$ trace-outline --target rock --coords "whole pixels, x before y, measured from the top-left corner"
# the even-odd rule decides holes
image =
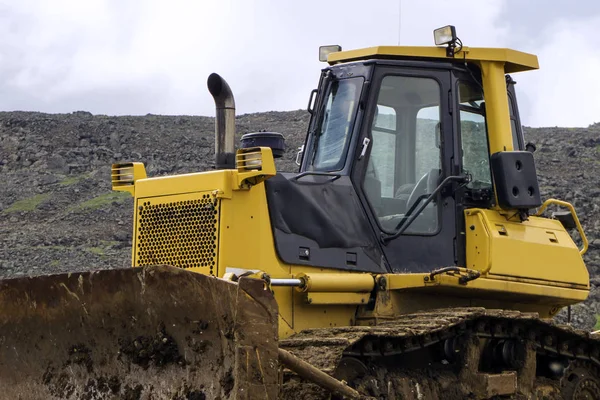
[[[44,175],[40,177],[39,185],[47,185],[56,183],[60,180],[59,179],[57,176],[53,175]]]
[[[46,163],[49,172],[54,172],[62,174],[68,174],[69,168],[65,159],[60,155],[53,155],[49,157]]]

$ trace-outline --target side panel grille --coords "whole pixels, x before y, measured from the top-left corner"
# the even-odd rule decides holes
[[[136,241],[135,247],[134,264],[140,266],[164,264],[182,268],[198,268],[201,273],[215,275],[217,267],[219,216],[219,201],[210,193],[195,193],[190,194],[152,198],[138,199],[137,208]]]

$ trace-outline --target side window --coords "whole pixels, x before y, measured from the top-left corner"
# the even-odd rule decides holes
[[[393,232],[408,218],[408,213],[414,211],[428,194],[434,190],[439,180],[439,170],[441,163],[440,128],[440,86],[436,80],[429,78],[398,76],[389,75],[383,78],[378,96],[377,106],[371,127],[371,150],[363,185],[365,193],[384,231]],[[436,203],[432,202],[415,220],[406,231],[407,234],[424,234],[436,232],[438,228],[438,212]]]
[[[459,82],[460,112],[460,128],[462,152],[462,165],[463,173],[470,174],[472,178],[471,182],[467,186],[468,189],[486,190],[492,190],[492,182],[489,164],[489,150],[485,117],[485,104],[483,100],[483,94],[478,86],[465,82]]]
[[[514,110],[514,104],[510,93],[508,93],[508,104],[510,116],[511,125],[511,129],[513,141],[513,148],[515,151],[524,149],[523,148],[519,139],[519,132],[517,128],[517,119]]]

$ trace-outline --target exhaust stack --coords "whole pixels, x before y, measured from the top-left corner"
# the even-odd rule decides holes
[[[234,147],[235,129],[235,105],[233,93],[225,80],[219,74],[213,73],[208,77],[207,83],[208,89],[213,97],[215,102],[216,111],[215,128],[215,169],[231,169],[235,168],[235,151]]]

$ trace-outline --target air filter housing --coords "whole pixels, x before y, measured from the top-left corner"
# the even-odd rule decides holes
[[[285,140],[282,134],[274,132],[256,132],[254,133],[249,133],[242,136],[241,141],[241,148],[262,147],[267,147],[272,148],[273,158],[278,158],[282,157],[285,151]]]

